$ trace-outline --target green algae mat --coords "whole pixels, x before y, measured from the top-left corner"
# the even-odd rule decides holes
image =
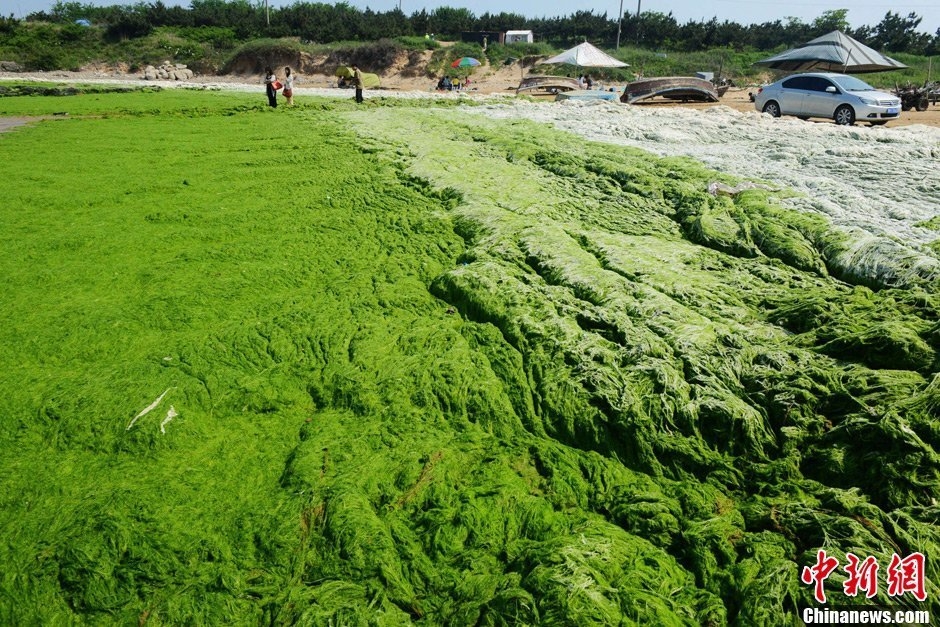
[[[613,625],[796,625],[821,589],[831,605],[940,613],[937,584],[940,553],[939,286],[913,271],[872,272],[840,262],[853,243],[820,218],[782,210],[769,190],[710,195],[710,183],[738,183],[689,160],[657,158],[635,150],[594,144],[530,123],[489,121],[484,115],[416,102],[311,100],[292,109],[268,110],[261,95],[167,91],[0,99],[0,114],[47,116],[0,136],[0,282],[0,624]],[[856,577],[849,556],[881,565],[876,577]]]

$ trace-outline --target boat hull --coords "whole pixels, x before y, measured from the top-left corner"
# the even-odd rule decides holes
[[[531,75],[522,79],[519,86],[516,91],[517,94],[523,93],[540,92],[555,93],[571,91],[581,89],[576,79],[567,77]]]
[[[715,85],[710,81],[693,77],[659,77],[661,78],[645,79],[631,82],[625,88],[620,98],[621,102],[631,104],[638,103],[659,97],[671,100],[706,102],[716,102],[720,99]]]

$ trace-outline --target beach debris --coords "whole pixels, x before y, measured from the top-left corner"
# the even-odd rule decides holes
[[[144,416],[151,411],[157,407],[166,395],[172,388],[167,388],[158,398],[145,408],[133,418],[126,428],[126,431],[129,431],[134,425],[138,419]]]
[[[179,415],[172,404],[160,426],[160,430],[162,434],[166,434],[165,426],[176,417]]]

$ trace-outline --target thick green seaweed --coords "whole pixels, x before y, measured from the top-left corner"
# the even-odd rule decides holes
[[[823,548],[844,562],[845,552],[876,556],[884,567],[894,552],[927,554],[927,603],[877,596],[879,605],[937,610],[939,406],[937,288],[922,277],[896,272],[887,279],[841,266],[832,251],[854,247],[851,236],[775,205],[776,192],[753,190],[732,196],[709,194],[711,181],[736,182],[687,159],[659,159],[640,151],[592,144],[534,124],[497,122],[462,111],[371,103],[367,112],[343,102],[269,111],[242,98],[162,93],[96,95],[107,117],[44,122],[0,139],[0,175],[17,182],[0,211],[4,316],[0,331],[0,623],[86,623],[798,625],[797,608],[813,601],[798,572]],[[841,571],[826,583],[842,605],[864,603],[840,595]]]

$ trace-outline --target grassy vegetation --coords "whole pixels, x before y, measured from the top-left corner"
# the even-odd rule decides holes
[[[0,34],[0,59],[19,63],[28,70],[76,70],[90,64],[122,64],[135,71],[146,64],[159,64],[165,61],[186,64],[200,72],[213,73],[219,68],[226,55],[237,46],[234,34],[230,29],[211,27],[178,29],[158,28],[148,35],[132,39],[114,41],[107,39],[105,29],[98,27],[85,27],[73,24],[61,26],[38,22],[24,22],[15,29]]]
[[[907,69],[893,72],[871,74],[864,77],[866,81],[873,85],[885,88],[912,83],[916,85],[923,85],[929,82],[937,82],[940,78],[940,71],[938,71],[938,63],[940,59],[900,53],[892,56],[897,60],[909,66]]]
[[[703,52],[679,52],[653,51],[635,48],[626,48],[620,56],[629,62],[632,70],[647,76],[686,76],[693,75],[697,72],[714,72],[716,76],[728,77],[740,80],[750,81],[756,79],[761,70],[754,67],[753,63],[770,55],[760,52],[738,52],[730,50],[716,49]]]
[[[11,182],[0,210],[0,564],[0,623],[305,624],[483,624],[787,625],[812,597],[797,575],[821,547],[843,560],[848,550],[887,563],[892,552],[927,554],[928,602],[888,599],[883,585],[877,604],[937,611],[939,485],[937,286],[909,275],[903,288],[869,290],[835,261],[847,245],[825,222],[781,210],[767,191],[712,197],[709,181],[735,182],[694,162],[590,143],[534,124],[501,122],[423,103],[299,99],[297,108],[269,110],[257,94],[167,91],[0,98],[0,115],[71,113],[0,136],[0,177]],[[826,584],[835,595],[845,577],[839,571]]]

